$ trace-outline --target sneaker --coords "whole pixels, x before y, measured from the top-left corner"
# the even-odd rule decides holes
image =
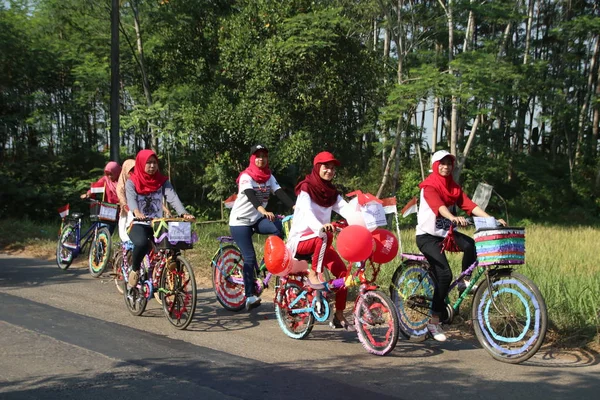
[[[246,310],[248,310],[248,311],[259,306],[261,302],[261,298],[254,295],[249,297],[246,300]]]
[[[139,272],[137,271],[132,270],[129,272],[128,279],[128,283],[130,287],[134,287],[138,284],[139,278]]]
[[[433,337],[434,340],[441,342],[443,342],[447,340],[447,338],[442,328],[441,329],[441,324],[437,323],[439,324],[427,324],[427,328],[430,333]]]
[[[343,329],[347,331],[355,331],[355,328],[353,324],[351,324],[347,321],[341,321],[334,315],[333,319],[332,320],[329,324],[329,326],[333,329]]]

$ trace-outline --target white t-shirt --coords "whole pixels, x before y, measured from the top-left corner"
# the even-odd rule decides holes
[[[244,191],[248,189],[252,189],[264,208],[267,206],[270,194],[281,188],[273,175],[270,176],[269,180],[262,184],[257,183],[249,174],[243,173],[240,177],[237,197],[232,208],[229,220],[229,226],[250,226],[257,222],[263,216],[252,204],[249,200]]]
[[[288,237],[286,245],[294,255],[297,249],[298,244],[301,238],[304,240],[318,236],[319,232],[323,225],[331,222],[331,218],[332,210],[346,218],[344,206],[348,204],[339,194],[335,204],[329,207],[324,207],[317,204],[312,201],[309,194],[304,191],[300,191],[295,204],[295,211],[293,216],[292,225]]]
[[[442,237],[446,236],[451,225],[451,221],[441,215],[437,216],[435,214],[426,201],[424,197],[424,190],[421,188],[420,194],[419,209],[418,207],[417,220],[416,235],[428,234],[433,236]]]

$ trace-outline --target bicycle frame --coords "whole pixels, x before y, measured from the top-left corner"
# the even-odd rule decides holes
[[[92,222],[91,226],[87,230],[82,236],[81,233],[81,218],[74,219],[70,219],[67,217],[62,220],[60,232],[62,232],[66,224],[66,222],[73,221],[75,222],[74,226],[76,235],[76,240],[75,247],[67,246],[72,252],[74,258],[75,258],[82,253],[86,246],[92,242],[96,234],[98,229],[102,224],[99,222]],[[84,240],[83,245],[80,241]]]

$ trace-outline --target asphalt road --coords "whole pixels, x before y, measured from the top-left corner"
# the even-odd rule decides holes
[[[363,349],[354,333],[330,330],[326,325],[317,325],[307,340],[297,341],[287,338],[278,326],[268,294],[262,306],[250,312],[232,313],[222,309],[209,288],[200,288],[196,316],[186,331],[177,331],[169,325],[156,302],[151,301],[142,317],[133,317],[127,311],[122,297],[108,277],[95,279],[81,266],[62,271],[50,262],[0,255],[0,399],[155,399],[176,396],[182,399],[383,399],[446,398],[467,397],[471,399],[597,399],[600,386],[600,355],[581,351],[561,351],[545,348],[523,365],[510,365],[493,360],[477,343],[451,331],[449,341],[440,344],[430,340],[419,344],[400,340],[395,350],[386,357],[372,356]]]

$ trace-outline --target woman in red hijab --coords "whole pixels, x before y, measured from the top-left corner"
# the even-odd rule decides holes
[[[231,211],[229,221],[231,235],[241,251],[243,260],[243,275],[245,295],[245,304],[247,311],[260,305],[261,299],[255,294],[255,271],[258,267],[252,239],[254,233],[282,236],[282,226],[281,221],[276,219],[274,214],[266,209],[271,193],[275,194],[287,207],[292,208],[293,202],[281,187],[269,169],[268,160],[268,149],[263,144],[258,144],[251,147],[248,167],[240,173],[236,181],[238,188],[237,196]]]
[[[329,152],[321,152],[315,156],[311,173],[304,178],[296,187],[297,200],[292,224],[286,245],[294,256],[312,256],[312,269],[309,276],[312,284],[323,282],[322,271],[325,266],[337,278],[344,276],[346,272],[346,266],[332,245],[334,228],[331,223],[332,210],[344,217],[342,209],[347,204],[333,184],[336,168],[341,163]],[[346,319],[343,312],[346,305],[347,292],[345,288],[336,292],[335,314],[330,325],[335,328],[353,329],[353,327]]]
[[[121,170],[121,166],[117,162],[111,161],[106,164],[104,171],[104,175],[97,181],[90,186],[95,187],[103,187],[104,191],[104,195],[103,197],[104,201],[110,203],[114,204],[118,204],[118,198],[116,190],[116,186]],[[95,197],[91,190],[88,190],[87,193],[80,196],[82,199]]]
[[[136,157],[134,170],[125,184],[127,203],[135,218],[163,218],[163,201],[166,200],[184,219],[192,221],[196,218],[187,212],[180,200],[168,178],[159,171],[158,159],[153,150],[141,150]],[[150,241],[154,236],[149,222],[134,221],[128,236],[134,245],[132,252],[132,270],[129,275],[128,283],[131,287],[136,286],[139,279],[139,271],[142,260],[150,249]]]
[[[463,251],[462,270],[464,271],[476,261],[475,243],[471,237],[450,229],[453,225],[466,226],[468,221],[463,217],[457,216],[451,210],[458,206],[467,214],[479,217],[492,217],[469,199],[452,177],[456,157],[443,149],[432,156],[432,172],[419,186],[421,190],[419,207],[417,217],[416,242],[419,249],[429,262],[435,277],[436,286],[434,290],[432,305],[432,316],[427,327],[434,339],[438,341],[446,341],[446,336],[440,324],[440,319],[446,308],[445,301],[452,278],[452,273],[444,251]],[[459,282],[459,290],[468,286],[468,282]],[[499,219],[499,224],[506,225],[504,220]]]

